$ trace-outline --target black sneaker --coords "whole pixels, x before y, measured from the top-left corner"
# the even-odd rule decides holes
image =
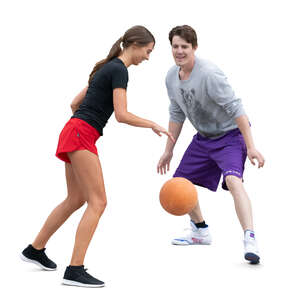
[[[29,245],[28,247],[24,249],[20,256],[24,261],[33,263],[41,267],[42,269],[50,271],[56,270],[57,266],[54,262],[50,260],[44,252],[46,248],[44,248],[40,250],[35,249],[32,245]]]
[[[87,270],[86,268],[85,270],[83,265],[79,266],[68,266],[66,269],[63,280],[63,284],[68,285],[83,287],[103,287],[105,284],[101,281],[95,278],[86,272]]]

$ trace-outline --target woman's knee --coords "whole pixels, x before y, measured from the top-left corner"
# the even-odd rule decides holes
[[[71,211],[75,211],[82,207],[86,202],[86,201],[83,197],[79,196],[74,196],[68,195],[67,200],[66,198],[66,203],[67,205]]]
[[[104,211],[107,205],[107,200],[105,196],[101,196],[103,197],[90,197],[88,201],[87,202],[90,208],[96,213],[102,214]]]

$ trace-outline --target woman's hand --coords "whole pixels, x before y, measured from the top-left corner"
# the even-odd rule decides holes
[[[83,101],[87,92],[88,88],[89,87],[85,87],[73,100],[70,106],[71,106],[72,111],[73,115],[77,109],[78,109],[80,105]]]
[[[175,142],[175,140],[171,133],[170,133],[164,128],[155,123],[154,124],[152,127],[152,129],[157,135],[161,136],[161,132],[162,133],[168,136],[173,142],[174,144]]]

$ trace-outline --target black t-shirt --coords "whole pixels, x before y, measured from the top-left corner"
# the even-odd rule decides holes
[[[93,78],[89,86],[85,97],[82,103],[79,108],[74,114],[71,118],[77,118],[81,119],[85,121],[95,128],[102,136],[103,134],[103,129],[114,110],[113,101],[113,89],[118,88],[122,88],[126,89],[128,81],[128,72],[126,67],[122,61],[118,58],[114,58],[103,66],[95,73]]]

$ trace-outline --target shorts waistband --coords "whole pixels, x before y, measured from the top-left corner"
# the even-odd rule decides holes
[[[198,132],[197,133],[195,136],[196,136],[198,140],[210,141],[214,141],[229,135],[234,134],[240,133],[240,132],[239,128],[234,128],[236,129],[233,129],[224,133],[225,134],[220,135],[216,137],[206,137],[202,135]]]
[[[100,134],[95,128],[85,121],[81,119],[74,117],[69,120],[70,123],[76,126],[77,125],[85,127],[90,133],[99,137],[100,135]]]

